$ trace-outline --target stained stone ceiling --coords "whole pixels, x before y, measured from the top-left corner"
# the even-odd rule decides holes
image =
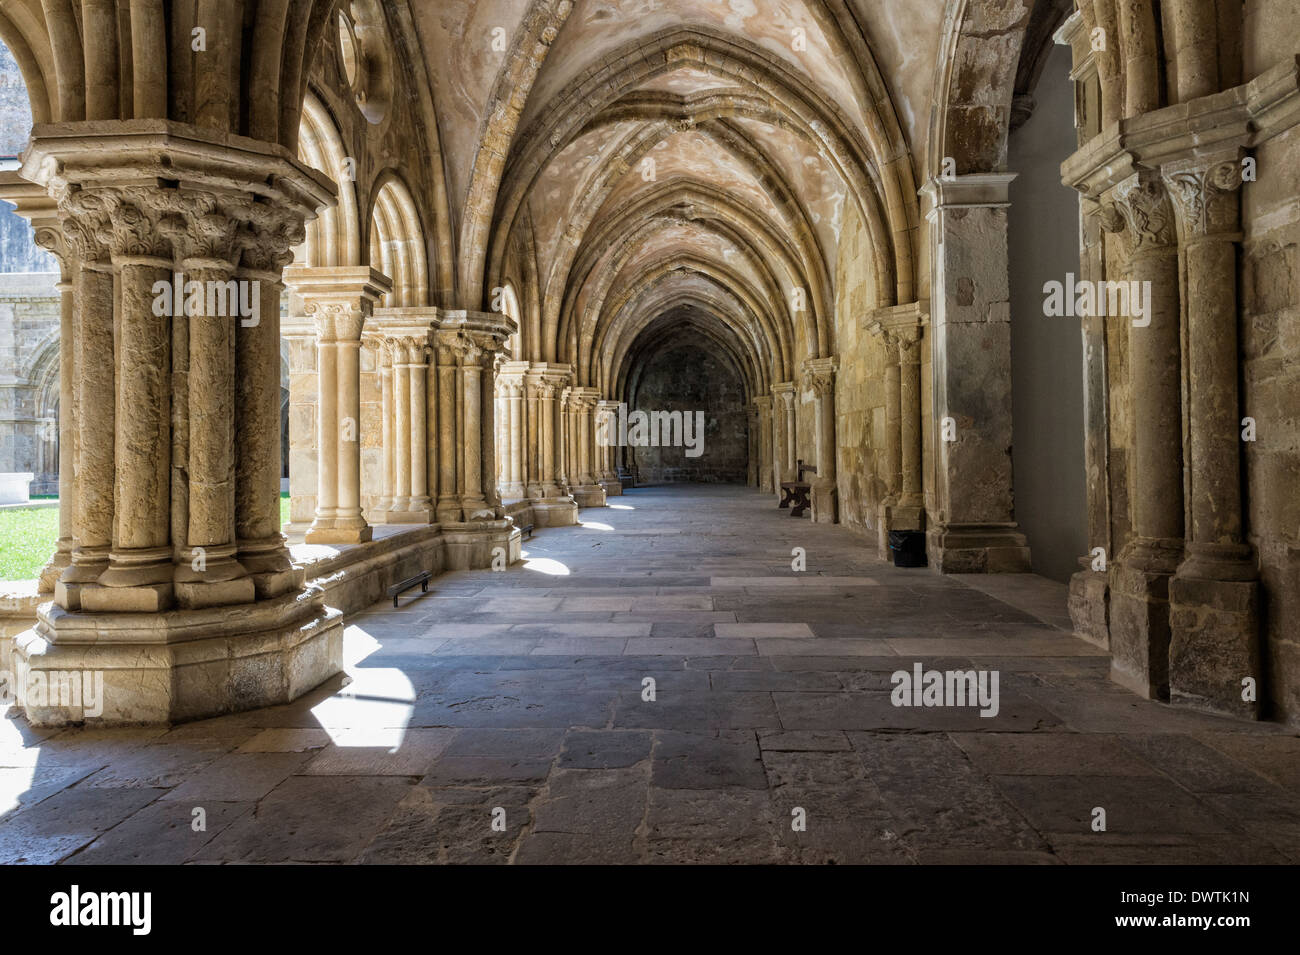
[[[915,176],[927,124],[944,0],[585,0],[535,5],[523,0],[443,0],[410,6],[430,68],[454,223],[462,247],[487,245],[481,260],[462,267],[462,283],[471,294],[506,282],[521,290],[524,359],[574,363],[582,384],[608,386],[625,377],[625,356],[642,353],[637,336],[662,335],[664,320],[708,328],[740,359],[755,390],[796,376],[801,360],[834,350],[833,283],[847,217],[864,222],[870,249],[861,254],[883,305],[914,288]],[[559,10],[549,34],[541,20]]]

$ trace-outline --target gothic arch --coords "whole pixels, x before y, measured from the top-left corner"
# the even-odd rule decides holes
[[[392,291],[385,296],[385,305],[392,307],[414,307],[427,305],[429,301],[429,273],[425,235],[418,209],[406,184],[392,169],[382,172],[375,180],[369,218],[370,226],[369,248],[371,265],[392,279]]]

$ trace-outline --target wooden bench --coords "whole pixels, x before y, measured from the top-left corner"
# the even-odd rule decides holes
[[[425,571],[391,586],[387,590],[387,595],[392,598],[394,608],[398,608],[398,599],[401,594],[419,585],[423,594],[427,592],[427,588],[432,576],[430,572]]]
[[[790,482],[782,482],[780,486],[784,495],[778,507],[784,509],[793,506],[790,517],[802,517],[805,511],[810,505],[809,497],[812,485],[804,480],[805,473],[817,474],[817,468],[812,465],[807,465],[800,459],[797,463],[798,473],[798,480]]]
[[[534,524],[520,525],[521,534],[522,533],[525,539],[530,539],[534,530]]]

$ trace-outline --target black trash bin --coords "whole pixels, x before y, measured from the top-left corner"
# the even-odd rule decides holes
[[[925,567],[927,562],[924,532],[917,531],[890,531],[889,536],[889,545],[894,565],[901,568],[908,568]]]

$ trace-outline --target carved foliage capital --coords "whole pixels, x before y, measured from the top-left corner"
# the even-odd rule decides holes
[[[1237,231],[1240,223],[1238,193],[1242,186],[1241,168],[1236,158],[1224,161],[1206,163],[1184,162],[1165,167],[1163,176],[1174,206],[1183,235],[1189,239]]]
[[[1115,187],[1111,195],[1112,201],[1103,204],[1100,212],[1102,227],[1108,231],[1126,233],[1130,255],[1175,245],[1176,240],[1174,215],[1166,187],[1156,176],[1143,173],[1131,177]]]
[[[365,321],[365,311],[357,304],[346,302],[312,301],[305,304],[305,314],[315,320],[319,339],[323,343],[360,341]]]

